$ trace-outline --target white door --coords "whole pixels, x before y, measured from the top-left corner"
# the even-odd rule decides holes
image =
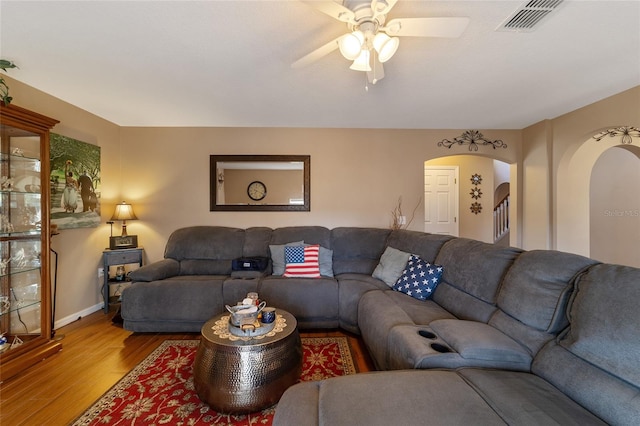
[[[425,229],[425,233],[442,234],[457,236],[459,231],[458,222],[458,166],[425,166]]]

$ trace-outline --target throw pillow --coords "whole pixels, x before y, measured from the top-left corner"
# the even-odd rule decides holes
[[[321,276],[334,277],[332,265],[333,251],[322,246],[320,246],[319,257],[319,262],[320,272]],[[306,244],[305,242],[304,246],[309,246],[313,244]]]
[[[386,248],[380,259],[379,263],[373,272],[372,276],[385,282],[389,287],[393,287],[396,282],[401,275],[406,266],[410,256],[410,254],[391,247],[386,247]]]
[[[419,300],[425,300],[431,297],[434,291],[441,280],[444,268],[439,265],[434,265],[425,261],[418,256],[414,255],[410,255],[409,259],[402,274],[393,287],[393,289],[404,293]]]
[[[324,247],[320,246],[319,256],[319,261],[320,275],[328,277],[334,277],[332,265],[333,251]]]
[[[286,263],[284,275],[286,277],[295,277],[320,278],[319,260],[319,245],[312,245],[308,246],[285,246],[285,259]]]
[[[304,244],[304,241],[300,241],[296,242],[292,242],[280,245],[269,245],[271,255],[272,265],[272,275],[283,275],[285,268],[285,257],[284,248],[287,246],[299,246]]]

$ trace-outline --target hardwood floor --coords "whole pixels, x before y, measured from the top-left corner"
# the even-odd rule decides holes
[[[111,322],[114,312],[107,315],[99,311],[57,330],[55,338],[61,338],[63,350],[24,372],[0,384],[0,426],[35,425],[67,425],[85,411],[88,407],[147,356],[163,341],[169,339],[198,339],[199,333],[170,334],[166,333],[132,333]],[[371,360],[361,339],[354,335],[338,330],[301,331],[301,337],[347,336],[358,372],[374,370]]]

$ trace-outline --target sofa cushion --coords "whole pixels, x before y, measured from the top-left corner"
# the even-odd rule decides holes
[[[387,237],[391,231],[387,229],[347,227],[336,228],[331,231],[331,244],[330,248],[334,251],[333,266],[334,274],[355,273],[371,275],[378,263],[380,258],[386,247],[386,243]]]
[[[530,353],[522,346],[508,336],[496,329],[484,323],[453,319],[434,320],[430,325],[433,331],[465,359],[474,359],[504,362],[506,366],[516,369],[528,371],[532,360]]]
[[[230,275],[232,271],[232,260],[210,260],[188,259],[180,261],[180,275],[192,275],[196,276],[201,275]]]
[[[476,391],[507,424],[516,425],[606,425],[604,422],[547,382],[532,374],[520,372],[465,368],[457,371],[459,375]]]
[[[532,365],[532,372],[546,380],[563,393],[611,425],[637,425],[640,418],[640,389],[624,379],[619,378],[580,358],[559,345],[554,341],[549,341],[536,356]],[[634,343],[628,343],[631,345],[640,340],[638,336]]]
[[[268,305],[286,310],[297,318],[299,326],[305,327],[311,324],[316,327],[338,327],[339,321],[338,282],[333,278],[322,277],[313,279],[307,278],[291,278],[276,276],[267,276],[260,281],[258,291],[260,299],[266,301]]]
[[[434,262],[445,267],[443,280],[452,286],[478,299],[490,304],[495,304],[501,282],[507,271],[522,250],[510,247],[504,247],[465,238],[456,238],[445,242]]]
[[[360,334],[358,323],[358,307],[361,297],[367,292],[374,290],[388,289],[387,285],[383,282],[369,275],[359,274],[342,274],[337,276],[339,291],[339,306],[340,328],[356,334]]]
[[[409,260],[410,254],[391,247],[387,247],[381,257],[378,265],[373,272],[372,276],[385,282],[389,287],[393,287],[402,274]]]
[[[639,330],[640,318],[640,310],[638,304],[640,300],[640,268],[602,264],[593,266],[578,280],[575,292],[570,303],[568,314],[571,325],[568,331],[560,341],[560,345],[570,352],[609,373],[640,387],[640,334]]]
[[[128,276],[133,281],[144,281],[148,282],[152,281],[165,279],[174,276],[179,275],[180,267],[180,263],[174,259],[167,258],[141,267],[130,272]]]
[[[245,239],[243,247],[243,257],[269,257],[269,244],[271,240],[272,229],[267,227],[250,227],[245,230]]]
[[[402,230],[393,230],[389,235],[386,245],[394,247],[402,251],[415,254],[430,262],[434,261],[443,245],[448,241],[455,238],[454,236],[435,234],[431,234],[418,231]]]
[[[440,282],[443,272],[442,266],[430,264],[419,257],[414,255],[410,255],[409,259],[401,275],[393,286],[394,290],[399,291],[419,300],[425,300],[431,297],[437,286]]]
[[[453,315],[432,300],[418,300],[400,292],[388,291],[385,294],[391,302],[392,302],[402,309],[411,319],[416,325],[427,325],[438,319],[452,319],[456,317]]]
[[[224,311],[223,296],[223,283],[227,277],[223,276],[213,276],[199,275],[197,276],[178,276],[158,281],[148,282],[136,282],[124,289],[122,295],[123,302],[121,307],[123,319],[134,321],[164,321],[168,323],[184,321],[197,323],[193,331],[199,331],[202,324],[215,315]],[[169,328],[162,331],[170,331]]]
[[[287,227],[277,228],[273,230],[270,244],[284,244],[291,241],[298,241],[302,240],[309,244],[318,244],[324,247],[332,249],[331,242],[331,231],[327,228],[319,226],[293,226],[291,227]]]
[[[244,234],[244,229],[213,226],[196,226],[192,227],[182,228],[173,232],[169,238],[165,248],[164,258],[172,258],[179,261],[186,259],[195,260],[226,260],[230,261],[243,256]]]
[[[307,246],[287,246],[284,248],[285,252],[285,270],[283,275],[286,277],[297,277],[320,278],[319,255],[320,245],[309,245]]]
[[[433,424],[462,425],[501,425],[506,424],[467,383],[453,371],[395,371],[393,372],[376,372],[337,377],[317,382],[302,382],[288,389],[279,401],[273,422],[274,426],[305,425],[417,425]]]
[[[550,333],[557,333],[568,325],[565,313],[567,303],[573,287],[574,278],[588,267],[599,262],[579,255],[548,250],[535,250],[522,253],[514,262],[513,266],[508,271],[498,296],[498,307],[512,317],[525,324],[538,330]]]

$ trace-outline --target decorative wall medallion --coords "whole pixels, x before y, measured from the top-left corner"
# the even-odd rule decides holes
[[[470,208],[471,212],[477,215],[477,214],[481,213],[482,207],[480,203],[476,202],[472,203]]]
[[[473,174],[471,177],[471,180],[472,184],[476,185],[480,185],[482,181],[482,179],[481,175],[477,174]]]
[[[621,136],[621,144],[631,144],[633,141],[633,137],[640,137],[640,129],[635,127],[627,126],[622,126],[624,127],[611,128],[601,132],[592,137],[597,141],[601,141],[607,135],[610,137]]]
[[[469,151],[478,151],[479,145],[491,145],[493,149],[500,148],[507,148],[507,145],[503,141],[499,140],[490,141],[484,137],[482,133],[476,130],[469,130],[464,132],[461,136],[457,137],[452,140],[444,139],[436,144],[439,146],[444,146],[450,149],[454,145],[469,145]]]
[[[471,197],[472,198],[477,200],[477,199],[481,198],[482,194],[482,190],[477,187],[473,188],[472,188],[470,193]]]

